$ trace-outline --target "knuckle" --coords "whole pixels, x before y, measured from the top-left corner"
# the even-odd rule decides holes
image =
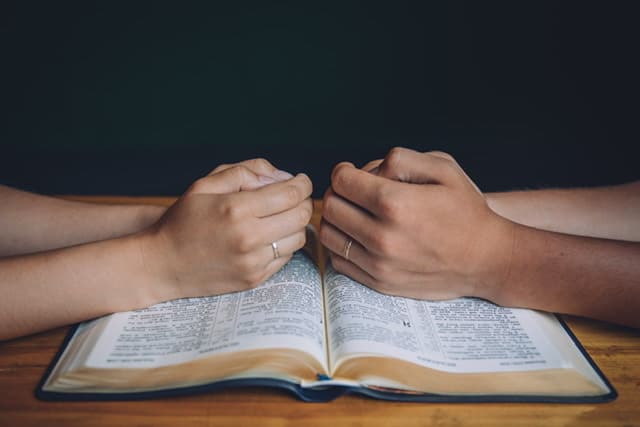
[[[284,189],[284,197],[287,203],[292,204],[296,204],[302,199],[301,194],[301,193],[298,187],[294,185],[287,185]]]
[[[407,165],[410,163],[411,158],[418,154],[413,150],[401,147],[394,147],[388,152],[379,168],[379,175],[388,178],[396,180],[405,181],[408,179]]]
[[[385,167],[391,170],[397,170],[402,161],[405,156],[407,149],[400,147],[393,147],[388,153],[384,160]]]
[[[244,230],[242,230],[237,235],[234,240],[234,245],[236,250],[241,253],[246,254],[250,252],[255,249],[256,245],[256,241],[255,234]],[[247,260],[247,263],[250,264],[250,260]]]
[[[222,218],[228,222],[234,223],[242,220],[244,217],[245,207],[233,200],[227,198],[218,204],[219,211]]]
[[[381,256],[386,258],[390,258],[395,252],[395,242],[392,233],[384,231],[380,231],[375,234],[371,236],[371,244],[373,251]]]
[[[251,169],[244,165],[240,164],[241,165],[236,165],[231,168],[231,172],[235,174],[239,177],[245,177],[250,175],[254,175],[253,171],[251,171]]]
[[[200,193],[204,192],[207,187],[207,181],[205,177],[203,177],[194,181],[190,186],[187,192],[190,193]]]
[[[331,177],[331,182],[333,187],[337,189],[348,187],[349,183],[349,179],[347,171],[348,171],[346,164],[340,163],[333,169]]]
[[[223,174],[226,176],[231,176],[235,177],[244,173],[243,168],[244,170],[244,166],[237,164],[231,164],[224,168],[225,169],[221,169],[220,168],[219,173]]]
[[[429,154],[435,155],[442,158],[450,161],[455,163],[456,162],[453,156],[448,153],[443,151],[436,150],[428,153]]]
[[[394,220],[398,215],[398,208],[396,204],[391,198],[387,197],[388,198],[381,199],[378,204],[380,213],[384,218]]]
[[[393,220],[398,219],[402,214],[401,198],[398,196],[397,189],[391,188],[390,184],[382,184],[378,189],[376,195],[376,204],[381,215],[385,218]]]
[[[313,183],[310,177],[305,174],[300,174],[300,176],[303,182],[303,186],[305,191],[305,195],[308,196],[312,195],[313,189]]]
[[[232,165],[227,168],[221,171],[220,172],[220,176],[224,176],[225,178],[223,179],[237,180],[237,179],[242,177],[242,167],[237,165]]]
[[[261,170],[269,170],[274,169],[273,165],[267,160],[264,158],[257,158],[252,160],[253,163],[256,167],[257,168]]]

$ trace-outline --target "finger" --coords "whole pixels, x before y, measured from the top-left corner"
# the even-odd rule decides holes
[[[385,200],[390,195],[398,192],[402,184],[386,178],[378,176],[356,168],[352,165],[348,163],[341,163],[334,168],[331,178],[331,185],[332,189],[336,194],[378,217],[384,216],[385,210]]]
[[[332,254],[331,257],[331,264],[336,271],[349,277],[358,282],[371,288],[376,289],[381,284],[376,279],[353,263],[339,256]]]
[[[337,254],[331,253],[330,256],[333,267],[339,272],[350,277],[354,280],[384,294],[420,299],[427,297],[430,299],[449,299],[455,297],[449,291],[440,289],[430,289],[425,285],[424,275],[418,275],[400,271],[394,272],[390,278],[379,277]],[[395,283],[403,283],[402,286]]]
[[[373,173],[379,166],[383,161],[383,159],[377,159],[367,163],[366,165],[361,168],[362,170]]]
[[[254,191],[237,194],[242,200],[240,202],[245,204],[254,217],[264,217],[274,215],[292,209],[311,196],[312,192],[312,184],[309,178],[304,174],[298,174],[295,178],[263,187]]]
[[[247,160],[233,164],[222,164],[215,168],[210,174],[215,174],[235,166],[245,166],[259,176],[263,177],[263,180],[265,184],[287,180],[293,178],[293,175],[285,171],[278,169],[265,159],[261,158]],[[265,179],[267,178],[271,178],[271,180]]]
[[[394,264],[390,264],[390,260],[379,256],[369,251],[358,242],[352,239],[328,223],[321,223],[320,238],[322,243],[330,252],[333,258],[339,257],[353,264],[366,273],[380,284],[393,282],[410,283],[421,283],[424,275],[399,267]]]
[[[306,234],[304,229],[284,237],[264,245],[260,250],[261,254],[263,254],[267,265],[268,264],[282,258],[289,258],[296,251],[303,248],[306,242]]]
[[[423,284],[424,276],[424,272],[416,272],[411,269],[411,266],[405,266],[373,252],[331,224],[323,220],[320,225],[320,230],[319,234],[321,243],[334,255],[345,259],[355,265],[374,279],[380,284],[395,282],[417,284],[418,288]],[[346,244],[351,239],[351,245]],[[347,246],[349,247],[347,254]]]
[[[262,234],[262,243],[265,244],[282,238],[298,231],[304,231],[311,218],[313,211],[313,205],[311,199],[306,199],[297,206],[287,211],[258,219],[257,226],[259,228],[255,231]]]
[[[446,300],[462,296],[450,288],[441,286],[436,282],[432,284],[422,276],[419,280],[416,276],[404,278],[397,280],[398,283],[402,283],[402,280],[407,280],[405,284],[394,284],[394,282],[377,279],[366,271],[354,264],[334,254],[331,254],[331,264],[335,270],[376,291],[387,295],[424,300]]]
[[[285,265],[291,258],[291,254],[275,259],[272,258],[265,263],[261,263],[259,267],[255,265],[256,270],[240,278],[241,279],[241,283],[244,287],[240,289],[248,289],[245,287],[254,288],[263,284]],[[234,292],[238,290],[237,288],[233,287],[227,287],[218,290],[218,294],[223,293]]]
[[[370,264],[369,259],[371,255],[360,243],[338,229],[324,220],[321,224],[319,233],[321,243],[331,252],[340,256],[357,265],[365,271],[371,271],[366,267]]]
[[[428,153],[428,154],[452,161],[457,168],[460,172],[473,187],[478,193],[483,194],[479,188],[475,183],[468,175],[455,159],[449,154],[444,152],[438,151],[432,151]]]
[[[212,175],[208,175],[199,179],[192,184],[188,192],[198,194],[220,194],[238,192],[244,189],[255,186],[259,184],[259,178],[254,172],[247,168],[241,165],[231,167],[217,174]]]
[[[437,184],[450,185],[457,184],[460,180],[460,170],[455,162],[450,158],[445,157],[444,153],[420,153],[416,151],[400,147],[396,147],[389,152],[379,167],[379,175],[388,178],[405,182],[420,184]]]
[[[371,214],[330,191],[324,197],[322,216],[324,221],[329,223],[343,233],[363,244],[366,248],[371,245],[372,235],[375,234],[380,224]]]
[[[264,278],[263,282],[267,280],[281,269],[292,257],[292,254],[287,256],[278,258],[279,259],[273,259],[269,262],[265,268],[264,273]]]

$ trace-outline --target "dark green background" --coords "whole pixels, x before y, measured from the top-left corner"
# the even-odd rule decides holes
[[[633,2],[569,3],[513,2],[496,3],[362,2],[264,2],[142,3],[4,3],[1,10],[2,62],[0,90],[2,110],[0,179],[3,183],[46,193],[177,194],[216,165],[261,156],[292,172],[306,171],[313,179],[318,197],[325,190],[332,165],[344,159],[360,163],[383,156],[391,146],[402,145],[421,150],[451,151],[483,190],[615,183],[638,178],[638,43],[640,31]]]

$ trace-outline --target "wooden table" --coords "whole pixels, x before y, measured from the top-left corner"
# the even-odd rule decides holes
[[[166,426],[212,426],[216,425],[253,426],[314,426],[318,425],[393,426],[444,425],[466,426],[500,425],[543,426],[640,426],[640,331],[579,318],[565,317],[566,321],[595,361],[617,389],[619,396],[616,401],[604,404],[428,404],[383,402],[355,396],[346,396],[329,403],[304,403],[281,391],[269,389],[239,389],[207,394],[147,401],[121,402],[40,402],[33,395],[34,390],[66,334],[67,327],[23,338],[0,343],[0,427],[31,425],[40,427],[65,426],[116,426],[131,425]],[[148,198],[82,197],[83,200],[118,202],[133,202],[146,201],[165,204],[171,203],[172,198]],[[313,221],[317,224],[319,219],[317,205]]]

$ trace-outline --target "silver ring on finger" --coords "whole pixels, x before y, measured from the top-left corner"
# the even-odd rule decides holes
[[[275,241],[271,243],[272,250],[273,252],[273,256],[274,260],[278,259],[280,256],[278,247],[277,242],[275,242]]]
[[[347,260],[349,260],[349,255],[350,251],[353,241],[351,238],[348,238],[345,242],[343,250],[343,257]]]

